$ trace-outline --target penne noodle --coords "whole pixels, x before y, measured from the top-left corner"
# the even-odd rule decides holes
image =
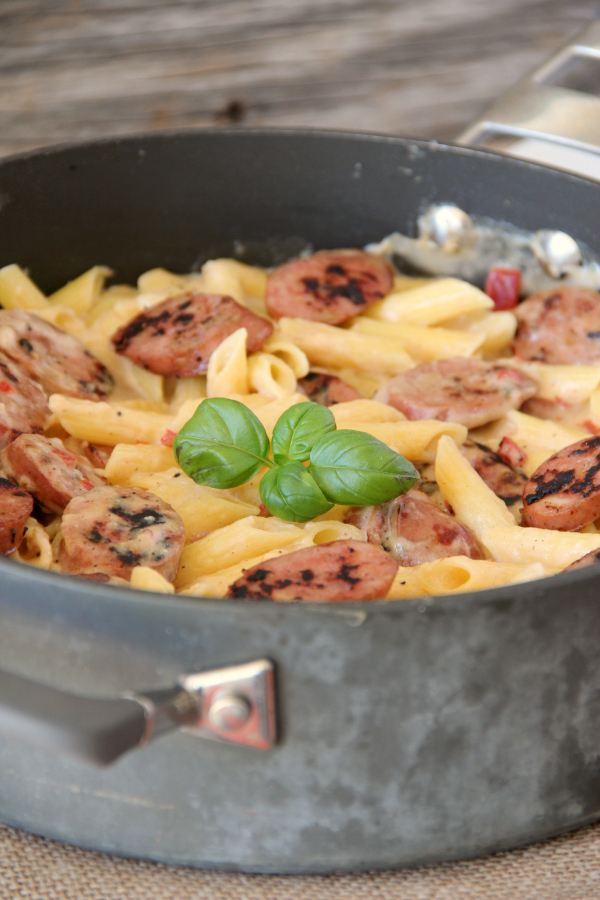
[[[564,532],[530,527],[524,528],[515,525],[515,528],[495,527],[488,530],[485,537],[485,545],[493,557],[500,562],[529,564],[538,562],[551,569],[562,569],[589,553],[600,549],[600,534],[573,532]]]
[[[445,500],[449,503],[459,521],[466,525],[481,542],[485,544],[485,533],[491,528],[512,526],[518,528],[512,515],[502,500],[491,490],[461,453],[454,442],[447,436],[442,436],[439,441],[435,463],[435,479]]]
[[[485,310],[469,313],[444,321],[445,328],[481,335],[483,342],[479,348],[482,354],[491,356],[499,354],[507,348],[514,337],[517,329],[517,320],[515,314],[509,311],[489,311]]]
[[[174,594],[175,590],[173,585],[169,582],[158,572],[154,569],[143,566],[137,566],[132,569],[130,583],[131,587],[136,589],[169,594]]]
[[[202,268],[203,290],[207,293],[223,294],[231,297],[241,304],[250,308],[258,314],[263,314],[267,282],[267,274],[261,269],[241,263],[232,259],[216,259],[208,261]]]
[[[302,378],[308,374],[310,368],[308,359],[303,351],[292,342],[274,333],[267,339],[263,345],[262,350],[267,353],[276,356],[289,366],[297,379]]]
[[[456,423],[443,422],[436,420],[409,421],[376,423],[369,423],[355,422],[353,429],[371,434],[413,463],[420,462],[432,462],[436,456],[436,452],[440,439],[445,436],[455,445],[464,443],[467,437],[467,429],[463,426]]]
[[[411,568],[400,567],[386,599],[401,599],[423,596],[434,596],[475,591],[538,579],[556,573],[557,569],[548,569],[538,562],[530,564],[522,563],[504,563],[491,560],[475,560],[462,556],[456,556],[440,559]]]
[[[600,365],[550,365],[545,363],[527,362],[515,360],[510,363],[538,382],[539,387],[535,397],[553,402],[574,405],[581,404],[588,400],[600,385]]]
[[[105,280],[113,273],[107,266],[94,266],[75,279],[71,281],[48,297],[48,302],[69,308],[79,315],[85,315],[97,301],[103,289]]]
[[[130,409],[111,405],[105,402],[96,402],[53,394],[49,400],[49,406],[67,432],[81,440],[87,440],[94,444],[104,444],[112,446],[121,443],[158,443],[171,422],[171,416],[156,413]]]
[[[280,399],[286,396],[291,396],[296,392],[297,384],[296,377],[291,367],[279,357],[270,353],[258,352],[251,355],[248,359],[248,384],[251,389],[272,399]]]
[[[247,332],[246,328],[240,328],[223,340],[210,356],[207,374],[207,397],[222,397],[234,394],[248,394],[248,368],[246,352]]]
[[[137,444],[119,443],[114,448],[106,464],[104,475],[111,484],[118,484],[125,487],[130,486],[130,478],[137,474],[150,472],[154,473],[161,472],[173,467],[175,461],[172,449],[156,444]]]
[[[214,531],[225,527],[250,516],[258,516],[259,506],[244,502],[233,494],[206,486],[196,484],[178,468],[171,466],[168,470],[155,474],[150,472],[132,474],[128,481],[128,486],[149,491],[164,500],[179,514],[184,524],[187,543],[195,542]]]
[[[388,422],[395,422],[406,421],[404,414],[390,405],[378,401],[363,399],[358,399],[335,404],[331,409],[338,428],[346,428],[351,429],[356,426],[356,422],[380,424]]]
[[[35,519],[30,517],[27,521],[24,538],[19,548],[12,554],[11,558],[38,568],[51,569],[53,562],[53,554],[50,536],[40,523]]]
[[[23,309],[35,311],[48,307],[48,300],[26,273],[16,263],[0,268],[0,306],[5,309]]]
[[[395,340],[373,335],[362,334],[322,323],[296,318],[283,317],[279,322],[280,333],[293,342],[305,353],[311,363],[319,366],[340,368],[349,367],[370,373],[394,375],[406,370],[414,365],[413,360]]]
[[[415,325],[426,326],[436,325],[459,315],[493,308],[493,301],[479,289],[468,283],[455,278],[442,278],[413,289],[391,294],[371,306],[365,311],[364,316],[389,322],[407,321]]]
[[[391,322],[360,316],[353,321],[350,331],[396,340],[411,356],[420,361],[428,361],[450,357],[470,357],[482,348],[486,337],[482,334],[470,333],[434,327],[428,328],[407,322]]]
[[[223,528],[214,531],[203,538],[187,546],[184,550],[176,582],[176,588],[185,588],[202,576],[209,575],[260,555],[270,550],[281,549],[302,538],[303,534],[301,527],[291,523],[285,523],[274,517],[268,518],[249,516]]]

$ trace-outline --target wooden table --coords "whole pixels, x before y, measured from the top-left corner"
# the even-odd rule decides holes
[[[33,0],[0,0],[0,155],[58,142],[166,128],[231,124],[322,127],[367,130],[443,139],[454,137],[494,99],[555,50],[590,19],[600,0],[295,0]],[[0,827],[0,897],[112,900],[124,890],[129,898],[251,900],[255,897],[363,900],[375,896],[392,900],[453,900],[458,897],[536,900],[593,900],[600,895],[597,878],[600,855],[600,825],[543,845],[483,860],[382,875],[312,879],[265,879],[177,869],[86,853]]]
[[[10,0],[0,0],[0,155],[62,141],[167,128],[235,123],[254,125],[305,126],[367,130],[425,137],[453,138],[495,98],[561,45],[593,15],[599,0],[295,0]]]

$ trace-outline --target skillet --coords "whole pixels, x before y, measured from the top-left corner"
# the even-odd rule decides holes
[[[0,680],[0,817],[4,822],[75,845],[167,862],[253,872],[310,873],[397,867],[479,855],[537,840],[600,819],[599,723],[600,719],[600,578],[592,567],[549,579],[472,594],[401,601],[325,605],[174,599],[81,581],[0,560],[0,667],[5,673]],[[432,203],[451,202],[471,213],[530,229],[562,229],[600,254],[600,184],[479,150],[373,135],[236,129],[156,134],[39,151],[0,162],[0,265],[18,261],[48,293],[97,262],[112,266],[119,281],[131,281],[153,265],[184,272],[210,258],[235,254],[246,261],[272,265],[294,254],[308,241],[316,248],[365,245],[395,230],[414,235],[417,215]],[[212,675],[182,681],[188,697],[199,699],[198,709],[177,709],[179,676],[219,670],[224,716],[210,710]],[[142,742],[151,718],[158,732],[175,724],[187,725],[122,756],[122,751]],[[95,768],[67,754],[104,761],[120,757],[107,768]],[[198,740],[198,735],[236,736],[241,742]],[[264,661],[263,668],[239,671],[223,668]],[[273,665],[277,708],[269,707]],[[104,700],[82,704],[71,695]],[[250,706],[252,730],[243,729]]]

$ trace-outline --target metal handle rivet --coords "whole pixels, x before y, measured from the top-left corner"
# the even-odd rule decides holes
[[[212,701],[208,713],[208,718],[211,724],[216,728],[223,731],[232,732],[241,729],[249,719],[251,712],[251,704],[246,696],[231,692],[227,692],[219,695]]]

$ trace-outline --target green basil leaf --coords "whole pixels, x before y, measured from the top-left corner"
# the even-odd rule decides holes
[[[289,461],[304,461],[308,459],[312,448],[318,438],[336,429],[335,418],[328,408],[312,402],[306,402],[293,405],[282,414],[275,425],[272,442],[273,454],[273,459],[276,464],[282,465]]]
[[[321,437],[314,446],[310,455],[311,464],[308,470],[326,497],[334,503],[357,506],[378,505],[394,498],[409,489],[418,479],[418,472],[409,461],[369,434],[351,430],[341,430]]]
[[[324,496],[305,467],[301,463],[293,461],[281,467],[273,468],[262,477],[259,488],[261,500],[272,514],[286,521],[305,522],[327,512],[333,505]]]
[[[173,447],[177,460],[183,471],[197,483],[218,488],[231,488],[244,484],[257,474],[264,465],[272,466],[269,456],[269,439],[261,422],[248,408],[238,401],[224,398],[213,398],[202,401],[191,419],[186,423],[173,440]]]

